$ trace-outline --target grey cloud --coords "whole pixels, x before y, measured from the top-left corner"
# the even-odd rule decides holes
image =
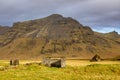
[[[12,25],[13,22],[20,21],[28,20],[32,19],[41,18],[49,15],[55,13],[62,14],[64,16],[68,17],[72,17],[78,20],[85,25],[88,25],[95,29],[97,29],[101,27],[107,27],[119,29],[120,27],[120,0],[0,0],[0,24],[3,25]]]

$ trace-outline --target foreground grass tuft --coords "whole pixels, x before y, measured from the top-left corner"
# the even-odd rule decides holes
[[[53,68],[52,66],[52,68],[34,64],[35,65],[24,66],[26,65],[20,65],[15,67],[13,66],[5,66],[7,65],[0,67],[0,80],[120,80],[120,66],[119,64],[115,65],[116,64],[112,65],[108,65],[94,64],[86,66],[78,66],[74,67],[68,66],[65,68]]]

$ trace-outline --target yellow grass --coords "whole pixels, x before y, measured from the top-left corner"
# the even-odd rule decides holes
[[[64,68],[54,68],[46,67],[42,65],[32,64],[34,65],[23,65],[23,64],[36,62],[40,62],[42,61],[34,60],[20,60],[20,65],[18,66],[9,66],[9,60],[0,60],[0,80],[120,80],[120,62],[118,61],[108,61],[94,62],[90,62],[87,60],[67,60],[66,62],[67,66]]]
[[[85,66],[95,64],[107,64],[105,65],[110,64],[120,64],[120,61],[106,61],[108,60],[104,61],[95,62],[91,62],[88,60],[67,60],[66,63],[67,65],[74,66]]]

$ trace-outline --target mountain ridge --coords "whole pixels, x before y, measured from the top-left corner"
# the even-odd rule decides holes
[[[17,57],[23,59],[37,58],[38,56],[41,57],[46,55],[47,56],[63,56],[70,57],[89,58],[95,54],[99,54],[105,58],[110,58],[114,56],[120,55],[118,52],[120,51],[119,49],[120,45],[120,35],[116,32],[115,31],[110,33],[102,34],[95,33],[89,26],[84,26],[74,19],[69,17],[63,17],[62,15],[56,14],[54,14],[47,17],[40,19],[32,20],[21,22],[17,22],[12,25],[14,26],[4,29],[0,29],[0,51],[2,52],[1,55],[2,55],[0,58],[13,58]]]

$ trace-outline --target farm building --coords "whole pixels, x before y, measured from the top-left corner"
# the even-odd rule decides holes
[[[45,57],[44,59],[43,57],[42,63],[43,65],[51,67],[65,67],[66,66],[65,59],[66,58],[57,58]]]
[[[97,54],[89,61],[101,61],[101,57]]]
[[[19,60],[17,59],[13,60],[10,60],[10,65],[15,65],[13,66],[18,65],[19,65]]]

